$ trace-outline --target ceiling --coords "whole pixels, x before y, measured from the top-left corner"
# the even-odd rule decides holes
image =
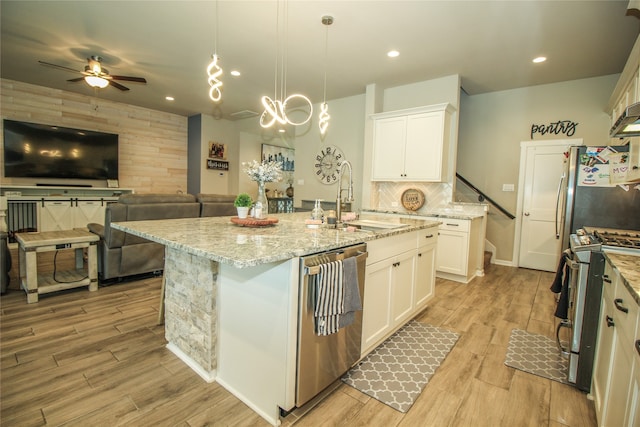
[[[319,1],[295,0],[231,1],[1,1],[1,77],[187,116],[201,113],[233,119],[232,113],[248,110],[261,114],[260,96],[274,94],[278,34],[286,41],[286,84],[287,95],[299,91],[316,103],[322,102],[324,73],[327,68],[327,100],[365,93],[366,84],[392,87],[459,73],[464,91],[471,95],[508,89],[620,73],[640,30],[640,19],[626,15],[627,0],[589,1],[426,1]],[[83,82],[66,82],[81,75],[38,64],[41,60],[82,71],[90,55],[100,55],[110,74],[146,77],[147,84],[120,82],[132,90],[124,92],[111,87],[93,90]],[[222,102],[216,104],[209,100],[206,67],[216,49],[224,69]],[[287,25],[276,26],[278,11],[287,10]],[[334,23],[327,28],[320,22],[324,15],[334,16]],[[549,60],[537,65],[530,61],[541,54]],[[392,60],[385,55],[393,48],[401,54]],[[239,69],[241,77],[231,77],[229,70]],[[171,103],[164,98],[169,95],[175,98]]]

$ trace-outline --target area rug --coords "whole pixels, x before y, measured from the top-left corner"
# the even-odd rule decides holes
[[[567,384],[568,359],[561,354],[554,340],[548,337],[531,333],[520,329],[513,329],[511,333],[505,361],[505,365],[542,377]]]
[[[442,362],[458,340],[459,335],[444,329],[415,321],[411,321],[388,339],[342,377],[342,381],[347,384],[391,407],[401,412],[407,412]]]

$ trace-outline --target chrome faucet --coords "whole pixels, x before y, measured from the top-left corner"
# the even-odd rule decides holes
[[[342,210],[341,203],[342,205],[341,195],[343,190],[342,187],[342,181],[344,166],[348,166],[349,176],[349,181],[348,194],[345,200],[347,202],[353,202],[353,187],[352,170],[352,166],[350,162],[345,160],[341,163],[338,180],[338,185],[336,201],[336,209],[337,223],[342,223],[341,216]]]

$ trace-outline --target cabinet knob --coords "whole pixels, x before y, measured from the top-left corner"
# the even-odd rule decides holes
[[[640,340],[636,340],[635,343],[635,347],[638,353],[640,354]]]
[[[530,213],[529,212],[525,212],[524,215],[526,216],[530,216]]]
[[[608,275],[603,275],[603,281],[607,283],[612,283],[612,282]]]
[[[608,316],[606,316],[606,319],[607,327],[614,327],[615,325],[615,324],[612,317]]]

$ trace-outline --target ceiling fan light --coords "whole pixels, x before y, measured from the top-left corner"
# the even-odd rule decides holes
[[[108,86],[109,82],[108,80],[98,76],[85,76],[84,78],[88,85],[92,87],[103,88],[104,88]]]

